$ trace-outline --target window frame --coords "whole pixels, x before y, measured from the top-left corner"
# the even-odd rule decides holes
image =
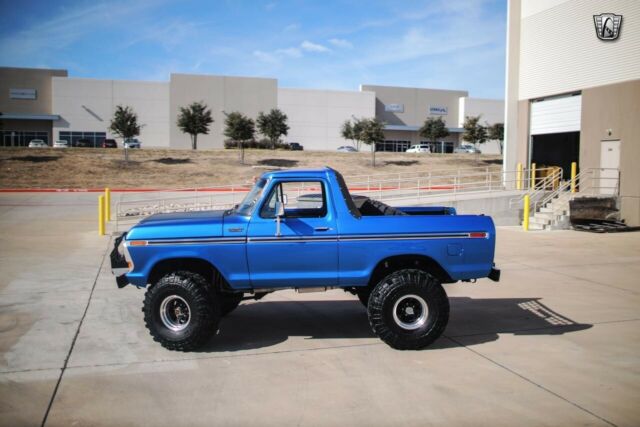
[[[276,218],[276,216],[265,216],[264,212],[275,192],[280,188],[280,198],[284,194],[282,185],[286,183],[308,183],[319,184],[321,189],[322,201],[322,208],[318,209],[304,209],[307,210],[317,210],[321,212],[317,215],[287,215],[287,208],[285,205],[285,214],[282,218],[310,218],[321,219],[329,217],[329,208],[327,198],[327,189],[326,182],[322,179],[279,179],[273,181],[267,196],[264,198],[259,210],[257,209],[258,217],[262,219],[272,220]],[[299,208],[291,208],[291,210],[299,211]]]

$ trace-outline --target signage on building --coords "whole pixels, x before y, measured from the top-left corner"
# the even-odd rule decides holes
[[[448,107],[444,106],[429,106],[429,114],[432,115],[447,115],[448,113]]]
[[[9,88],[9,93],[10,99],[26,99],[35,100],[36,98],[36,89],[17,89],[11,88],[10,90]]]
[[[404,104],[385,104],[385,112],[396,112],[403,113],[404,111]]]
[[[602,13],[601,15],[593,15],[597,38],[607,41],[612,41],[618,38],[622,21],[622,15],[618,15],[611,13]]]

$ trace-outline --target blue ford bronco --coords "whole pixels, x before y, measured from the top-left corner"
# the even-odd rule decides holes
[[[232,312],[244,299],[259,299],[276,290],[321,291],[340,288],[356,295],[367,308],[368,318],[374,333],[395,349],[420,349],[432,343],[445,329],[449,314],[449,303],[442,284],[485,278],[498,281],[501,273],[493,264],[496,233],[492,219],[486,216],[458,215],[452,207],[391,207],[363,196],[351,196],[342,175],[330,168],[316,170],[293,170],[264,173],[241,203],[229,210],[158,214],[148,217],[117,238],[111,256],[112,269],[120,289],[128,284],[146,288],[143,309],[145,323],[153,338],[168,349],[187,351],[203,345],[218,331],[220,318]]]

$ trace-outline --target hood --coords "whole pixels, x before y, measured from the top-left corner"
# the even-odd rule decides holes
[[[179,238],[214,237],[222,236],[224,217],[225,210],[211,211],[187,212],[159,214],[152,215],[142,220],[127,233],[127,240],[145,240]]]

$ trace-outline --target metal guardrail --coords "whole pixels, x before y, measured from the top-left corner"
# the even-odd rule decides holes
[[[385,201],[413,199],[428,202],[437,198],[448,197],[454,199],[461,195],[501,192],[507,189],[527,189],[530,185],[530,172],[526,170],[509,171],[488,167],[475,167],[462,169],[447,169],[388,174],[346,176],[345,179],[351,192]],[[247,191],[251,188],[251,183],[201,188],[184,188],[169,190],[148,191],[143,193],[134,193],[136,198],[131,198],[132,193],[121,193],[115,207],[115,219],[117,228],[139,220],[151,214],[158,213],[195,211],[230,208],[241,201]],[[546,187],[551,179],[548,175],[546,179],[536,180],[536,185]],[[552,168],[539,168],[537,173],[551,175]],[[157,196],[162,191],[162,197]]]
[[[545,205],[553,200],[562,196],[569,197],[577,195],[584,196],[598,196],[602,195],[619,197],[620,187],[620,171],[616,168],[590,168],[581,171],[572,179],[566,181],[554,191],[548,194],[539,201],[534,207],[536,209]],[[603,172],[609,173],[613,176],[602,176]]]

